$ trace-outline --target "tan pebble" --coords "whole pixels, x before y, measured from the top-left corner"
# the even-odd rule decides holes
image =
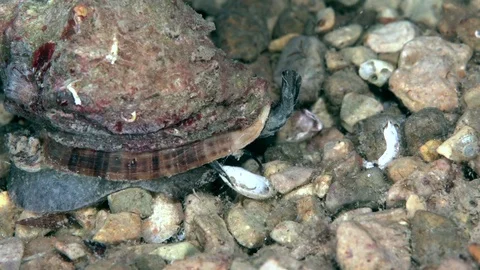
[[[442,143],[442,141],[435,139],[427,141],[424,145],[422,145],[419,150],[420,154],[420,155],[424,161],[429,162],[436,160],[440,157],[436,150]]]
[[[95,241],[108,244],[115,244],[126,241],[133,240],[138,240],[141,235],[141,219],[139,215],[134,213],[130,213],[122,212],[123,213],[110,214],[106,219],[103,225],[94,236],[93,239]]]
[[[312,181],[312,182],[314,186],[314,191],[318,198],[324,198],[328,191],[332,182],[333,178],[331,175],[321,175],[317,177]]]
[[[411,174],[415,171],[419,170],[422,165],[426,165],[419,158],[413,157],[402,157],[392,161],[387,167],[387,174],[389,179],[396,183],[404,180],[408,178],[410,174]]]
[[[282,199],[289,200],[294,200],[302,197],[315,195],[315,188],[313,184],[308,184],[303,186],[302,186],[286,194],[282,198]]]
[[[276,160],[264,164],[264,177],[268,178],[272,175],[276,173],[282,172],[291,166],[288,162],[277,160]]]
[[[426,210],[426,205],[424,200],[417,195],[415,194],[411,195],[410,195],[407,200],[406,203],[407,214],[408,218],[412,218],[415,214],[416,211],[421,210]]]
[[[4,102],[0,103],[0,126],[3,126],[7,124],[13,119],[14,115],[7,111],[6,110],[4,106]]]
[[[478,85],[474,87],[467,90],[463,96],[463,100],[464,100],[468,108],[471,109],[480,108],[480,85]]]
[[[326,52],[325,56],[325,60],[326,66],[328,70],[334,72],[343,69],[348,66],[350,65],[350,64],[340,52],[334,50],[330,50]]]
[[[300,33],[290,33],[271,41],[268,48],[270,52],[279,52],[283,50],[283,49],[289,41],[293,38],[300,35],[298,34]]]
[[[173,200],[163,194],[159,194],[154,198],[152,207],[153,209],[153,214],[142,222],[142,238],[148,243],[161,243],[167,240],[176,234],[180,227],[181,222],[184,220],[184,215],[181,203]]]
[[[93,230],[95,226],[96,218],[98,211],[95,207],[86,207],[73,212],[73,215],[75,219],[79,224],[81,226],[85,229],[89,230]]]
[[[468,248],[469,252],[473,258],[474,258],[477,263],[480,263],[480,244],[474,243],[473,243],[468,246]]]
[[[318,33],[323,33],[332,30],[335,24],[335,14],[334,10],[330,7],[329,8],[323,9],[317,12],[316,17],[316,23],[315,32]]]

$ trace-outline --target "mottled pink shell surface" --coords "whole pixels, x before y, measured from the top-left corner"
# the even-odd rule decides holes
[[[26,1],[15,8],[16,15],[4,34],[10,55],[7,61],[7,106],[13,112],[44,124],[51,137],[67,145],[112,151],[124,150],[135,151],[169,148],[204,139],[216,134],[249,126],[259,114],[262,107],[268,104],[265,81],[254,77],[242,65],[226,59],[224,53],[214,47],[208,36],[215,27],[179,0],[157,1]]]
[[[208,36],[214,27],[180,0],[143,0],[99,1],[17,1],[8,22],[0,24],[5,30],[2,37],[0,67],[5,69],[4,78],[7,109],[36,123],[40,128],[46,143],[46,159],[51,165],[60,169],[117,180],[128,179],[146,179],[179,173],[227,155],[253,141],[263,128],[269,108],[266,80],[253,76],[242,64],[228,60],[222,51],[214,47]]]

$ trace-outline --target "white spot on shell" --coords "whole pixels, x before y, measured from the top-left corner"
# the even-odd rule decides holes
[[[226,179],[220,173],[220,176],[224,182],[237,192],[249,198],[256,199],[267,199],[273,197],[275,194],[275,192],[271,185],[270,181],[265,177],[250,172],[240,167],[228,166],[221,166],[230,179]]]
[[[72,94],[74,100],[74,104],[78,106],[82,104],[81,100],[77,92],[73,87],[73,84],[78,81],[78,80],[70,83],[66,86],[67,90]]]
[[[110,53],[104,57],[113,65],[116,61],[118,56],[118,41],[116,37],[116,35],[114,35],[113,38],[113,42],[111,46]]]
[[[123,116],[123,114],[122,112],[121,118],[126,122],[131,123],[135,121],[137,117],[136,111],[134,111],[131,113],[131,117],[129,118],[128,119]]]

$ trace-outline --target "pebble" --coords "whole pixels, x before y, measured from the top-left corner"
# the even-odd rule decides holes
[[[300,167],[290,167],[282,172],[274,174],[270,176],[271,183],[275,190],[282,194],[287,193],[296,188],[304,184],[311,179],[312,173],[313,175],[314,170],[310,168]]]
[[[337,128],[333,127],[322,131],[322,132],[313,138],[308,142],[307,148],[312,151],[316,151],[318,149],[323,149],[326,144],[333,141],[336,141],[344,139],[344,134],[340,132]]]
[[[323,127],[321,128],[325,129],[330,128],[335,125],[334,124],[334,120],[331,114],[329,113],[327,105],[324,98],[319,98],[312,106],[311,108],[311,112],[320,120]]]
[[[75,242],[71,243],[65,243],[60,241],[56,241],[54,245],[56,250],[66,257],[71,261],[75,261],[82,258],[87,256],[87,251],[85,247],[85,245],[78,243]]]
[[[390,187],[391,184],[385,178],[381,170],[377,168],[372,168],[351,176],[337,179],[332,183],[326,197],[325,206],[330,212],[335,213],[345,207],[380,207],[386,199],[386,193]]]
[[[477,133],[474,129],[468,126],[464,126],[456,132],[449,138],[437,148],[437,152],[442,155],[451,160],[459,162],[472,160],[478,155],[479,151],[479,141]]]
[[[200,193],[195,193],[187,196],[185,200],[185,221],[184,223],[186,240],[197,246],[199,246],[208,253],[213,254],[220,253],[229,256],[233,254],[236,243],[235,240],[228,230],[225,221],[218,215],[222,209],[222,202],[215,197],[211,195]]]
[[[431,140],[439,140],[443,141],[447,136],[449,132],[450,126],[444,114],[438,108],[425,108],[413,114],[406,119],[404,126],[405,139],[409,153],[412,155],[416,155],[419,151],[421,146]]]
[[[19,215],[20,211],[11,200],[9,196],[7,191],[2,191],[0,194],[0,239],[3,239],[11,237],[14,235],[16,217]]]
[[[270,236],[274,241],[284,246],[289,247],[293,247],[297,245],[302,242],[308,242],[308,240],[304,234],[305,227],[303,224],[292,221],[284,221],[280,223],[271,231]]]
[[[107,197],[110,210],[113,213],[127,212],[139,214],[141,218],[146,218],[152,214],[152,198],[151,194],[147,191],[143,189],[137,188],[129,188],[115,193],[111,194]]]
[[[212,254],[204,253],[199,255],[180,260],[175,261],[168,265],[163,269],[168,270],[174,270],[195,269],[228,269],[230,262],[230,257],[226,256],[223,254]]]
[[[316,23],[315,32],[318,33],[323,33],[332,30],[335,24],[335,14],[334,10],[330,7],[327,8],[319,10],[316,14]]]
[[[339,0],[338,2],[346,7],[351,7],[359,3],[359,0]]]
[[[359,76],[363,79],[379,87],[381,87],[387,82],[391,75],[394,70],[394,66],[387,62],[380,60],[373,59],[365,62],[360,65],[359,70]]]
[[[323,203],[318,197],[314,196],[303,196],[295,201],[297,210],[297,219],[300,223],[309,225],[312,224],[318,224],[325,221],[325,225],[330,220],[323,205]]]
[[[310,26],[313,30],[313,27],[315,20],[314,16],[310,13],[307,7],[303,5],[293,5],[283,10],[283,11],[279,16],[275,26],[272,34],[273,38],[278,38],[292,33],[299,34],[308,34],[308,29],[305,28]]]
[[[230,209],[227,215],[226,222],[229,230],[236,240],[240,245],[250,249],[253,248],[259,248],[264,244],[268,234],[265,222],[268,216],[271,205],[258,203],[251,203],[244,206],[241,204],[237,204]]]
[[[3,238],[5,239],[0,240],[0,269],[13,270],[20,269],[20,266],[24,252],[24,244],[19,238],[15,237]]]
[[[349,93],[344,96],[342,104],[340,113],[341,123],[344,128],[349,132],[353,132],[355,124],[369,117],[379,113],[383,110],[383,105],[378,101],[374,98],[365,95],[354,93]]]
[[[274,74],[274,80],[277,85],[281,85],[282,79],[282,72],[287,69],[294,69],[302,78],[302,82],[299,97],[299,102],[302,103],[315,102],[318,98],[321,87],[324,80],[325,74],[324,60],[325,46],[318,38],[311,36],[299,36],[291,39],[282,52],[275,69]]]
[[[469,46],[476,51],[480,51],[480,19],[476,16],[461,20],[456,30],[457,34],[461,41]]]
[[[337,239],[336,255],[339,263],[342,269],[410,269],[411,266],[409,238],[405,236],[408,234],[408,227],[397,223],[390,224],[371,220],[360,222],[342,222],[336,231]]]
[[[340,52],[335,50],[336,49],[331,49],[326,52],[325,57],[325,62],[326,66],[329,71],[334,72],[341,70],[349,66],[350,64]]]
[[[289,143],[296,143],[308,140],[322,130],[323,125],[319,118],[313,113],[306,109],[296,111],[288,118],[286,123],[283,125],[277,133],[277,141],[280,143],[288,142]]]
[[[330,45],[338,49],[348,47],[356,43],[360,37],[363,31],[362,25],[356,24],[352,24],[350,25],[344,26],[327,33],[324,37],[325,42]]]
[[[468,109],[471,109],[480,108],[480,85],[478,85],[476,86],[471,88],[466,91],[465,92],[463,95],[463,99],[466,104]]]
[[[121,212],[123,213],[108,214],[104,222],[100,222],[97,226],[98,230],[93,237],[92,240],[102,243],[107,244],[117,244],[122,242],[139,240],[141,236],[141,217],[137,214],[133,213]]]
[[[276,173],[279,173],[284,171],[292,166],[290,163],[283,161],[279,160],[276,160],[265,163],[263,166],[264,168],[264,176],[268,178],[270,178],[270,176]]]
[[[292,200],[288,200],[283,200],[277,201],[273,204],[273,208],[269,212],[268,218],[266,220],[266,224],[267,232],[269,232],[278,224],[283,221],[290,220],[296,220],[297,216],[297,210],[295,202]]]
[[[270,52],[281,52],[291,39],[296,37],[300,35],[297,33],[290,33],[288,34],[287,34],[271,41],[268,48]]]
[[[402,180],[398,180],[389,188],[387,196],[387,206],[391,207],[399,204],[397,203],[403,203],[408,199],[410,195],[416,194],[421,198],[429,198],[432,194],[441,193],[452,179],[451,180],[452,167],[449,161],[445,159],[439,159],[427,164],[420,160],[418,163],[409,168],[403,169],[407,172],[413,171],[409,175],[405,175]]]
[[[96,218],[98,211],[98,209],[94,207],[87,207],[74,211],[72,214],[75,219],[79,224],[83,228],[89,231],[93,230],[95,226]]]
[[[465,64],[472,55],[472,51],[468,46],[460,44],[456,44],[445,41],[438,37],[419,37],[411,41],[405,45],[400,55],[399,62],[399,67],[392,75],[389,82],[390,89],[403,103],[410,111],[415,112],[428,107],[435,107],[443,111],[451,111],[457,108],[459,104],[457,94],[457,90],[458,76],[462,77],[465,72]]]
[[[444,0],[405,0],[401,2],[400,8],[404,16],[415,22],[424,24],[432,28],[435,28],[438,22],[441,17],[441,10]]]
[[[225,51],[230,58],[242,60],[246,62],[252,62],[256,60],[260,53],[266,49],[270,42],[270,34],[266,20],[263,14],[258,14],[250,11],[247,7],[243,7],[241,2],[236,5],[235,4],[226,6],[215,19],[216,35],[215,43],[224,51]],[[258,10],[258,13],[262,12]]]
[[[184,215],[181,203],[170,198],[163,194],[159,193],[154,197],[152,206],[153,212],[147,219],[142,221],[142,237],[145,242],[150,243],[162,243],[166,241],[176,234],[180,230],[180,225],[184,219]]]
[[[14,115],[7,111],[6,110],[3,102],[0,102],[0,126],[2,126],[6,125],[11,122],[11,121],[14,117]]]
[[[380,12],[385,9],[390,9],[397,10],[399,6],[402,1],[403,0],[366,0],[363,6],[364,9],[369,10],[374,10],[378,12]]]
[[[178,260],[182,260],[188,257],[191,257],[201,252],[195,246],[188,242],[180,242],[178,243],[174,243],[165,245],[157,248],[148,254],[151,255],[155,255],[169,262]]]
[[[357,162],[360,158],[354,149],[353,143],[347,139],[341,139],[343,140],[333,141],[326,143],[323,149],[323,159],[322,163],[324,167],[323,172],[327,173],[331,173],[333,177],[343,177],[350,174],[355,174],[360,170],[361,166],[360,162]]]
[[[326,100],[330,103],[331,107],[330,107],[334,113],[340,110],[341,105],[345,95],[351,92],[359,94],[364,94],[371,95],[367,83],[360,78],[353,69],[344,69],[334,73],[325,80],[324,88]]]
[[[466,109],[464,113],[458,120],[455,128],[455,132],[459,131],[461,129],[466,126],[473,128],[477,133],[480,133],[480,109]]]
[[[411,194],[406,201],[406,205],[405,205],[407,212],[407,217],[409,218],[413,218],[417,210],[426,210],[426,205],[425,200],[424,200],[417,195],[415,194]]]
[[[438,147],[442,144],[441,140],[434,139],[428,141],[423,145],[419,148],[419,153],[422,159],[427,162],[430,162],[438,159],[440,156],[437,151]]]
[[[374,27],[371,31],[367,32],[365,40],[365,45],[372,49],[375,53],[388,53],[397,52],[401,50],[406,43],[413,39],[417,36],[417,32],[416,28],[414,24],[408,21],[397,21],[385,25]]]
[[[443,216],[431,212],[419,210],[415,214],[415,215],[411,221],[411,226],[412,234],[411,238],[412,248],[412,256],[416,261],[422,265],[434,264],[451,257],[467,256],[466,249],[467,238],[460,230],[453,221]]]
[[[350,47],[344,48],[340,50],[340,53],[346,61],[347,61],[354,64],[355,66],[359,66],[363,63],[367,61],[376,59],[377,55],[374,51],[369,48],[365,46],[353,46],[355,47]]]
[[[394,160],[388,165],[387,170],[387,175],[389,179],[395,183],[406,180],[412,173],[424,167],[426,165],[417,157],[407,156],[405,157],[400,157]]]
[[[309,11],[314,13],[326,8],[325,1],[323,0],[290,0],[292,6],[293,5],[302,5],[307,7]]]

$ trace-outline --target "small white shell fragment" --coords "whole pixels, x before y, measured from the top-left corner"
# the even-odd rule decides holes
[[[394,124],[390,121],[389,122],[388,120],[387,125],[384,129],[384,136],[386,143],[386,149],[385,151],[380,158],[379,157],[378,164],[380,169],[384,169],[398,154],[400,150],[400,139],[398,131]]]
[[[479,141],[475,129],[468,126],[464,126],[454,134],[443,143],[437,148],[437,153],[438,153],[453,161],[468,161],[474,159],[478,155],[479,151]]]
[[[398,131],[394,124],[390,121],[388,121],[386,126],[383,131],[385,142],[386,140],[386,150],[378,160],[373,162],[368,161],[364,160],[363,162],[363,166],[368,169],[374,167],[375,164],[377,164],[379,168],[383,170],[390,162],[398,156],[400,149],[400,136]]]
[[[228,176],[231,180],[224,178],[220,173],[220,178],[228,185],[233,189],[239,193],[249,198],[256,199],[267,199],[273,197],[275,194],[275,192],[271,185],[269,180],[264,177],[250,172],[246,170],[241,167],[229,166],[221,166],[224,171]]]
[[[70,83],[66,86],[66,87],[68,91],[72,94],[74,100],[74,104],[78,106],[82,104],[81,100],[78,94],[74,88],[73,89],[73,84],[77,82],[78,81],[74,81]]]
[[[394,70],[394,66],[387,62],[380,60],[374,59],[370,59],[360,65],[359,70],[359,76],[363,79],[379,87],[383,86],[387,82]]]
[[[110,53],[104,57],[113,65],[116,61],[118,56],[118,41],[115,35],[113,37],[113,41],[111,46]]]

